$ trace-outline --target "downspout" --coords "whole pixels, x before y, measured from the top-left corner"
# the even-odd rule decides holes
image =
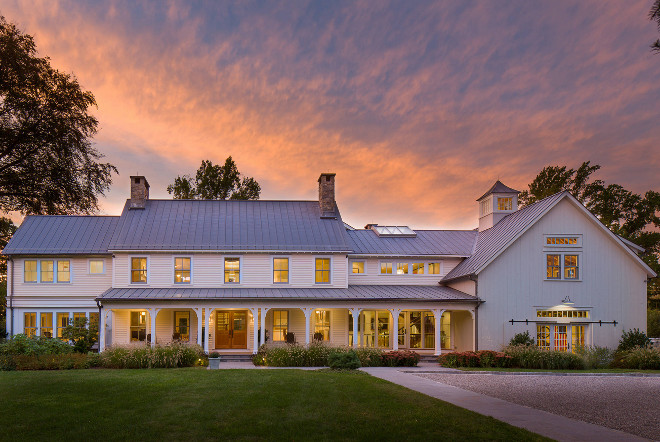
[[[8,294],[9,298],[10,320],[10,338],[13,338],[14,334],[14,315],[13,302],[14,280],[14,262],[12,257],[8,257],[8,261],[11,267],[11,272],[9,272],[11,275],[11,280],[9,283],[9,292]]]
[[[101,302],[97,299],[96,298],[96,303],[99,310],[98,323],[98,333],[99,353],[100,351],[100,341],[102,333],[101,328],[102,323],[103,323],[101,315],[102,315],[102,306]],[[105,340],[105,330],[103,330],[104,342]]]
[[[478,310],[479,306],[482,301],[479,301],[478,292],[478,279],[476,275],[470,275],[469,278],[471,280],[475,283],[475,296],[477,299],[477,301],[474,312],[474,320],[475,324],[474,327],[474,351],[478,351]]]

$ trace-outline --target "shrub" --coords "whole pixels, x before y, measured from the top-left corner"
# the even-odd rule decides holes
[[[360,361],[355,351],[351,350],[347,351],[334,352],[328,356],[328,364],[330,368],[335,370],[342,369],[349,369],[353,370],[361,367]]]
[[[621,368],[634,369],[653,369],[657,370],[660,369],[660,349],[644,347],[637,347],[620,353],[618,364]]]
[[[37,337],[29,337],[24,334],[18,334],[11,339],[0,345],[0,355],[36,355],[59,354],[67,354],[73,351],[72,347],[68,344],[58,339],[50,338],[41,336]]]
[[[647,347],[651,342],[647,335],[643,332],[636,328],[628,331],[627,332],[624,330],[618,346],[617,351],[625,351],[630,350],[636,347]]]
[[[81,369],[88,368],[92,365],[90,359],[87,354],[69,353],[67,354],[51,354],[31,355],[21,354],[0,356],[0,370],[52,370]]]
[[[505,348],[504,353],[511,357],[511,366],[520,368],[539,369],[584,369],[584,363],[580,356],[569,352],[544,350],[537,347],[526,345],[513,345]]]
[[[647,309],[647,328],[648,336],[655,338],[660,338],[660,310],[656,309]]]
[[[399,367],[404,366],[409,367],[416,366],[419,362],[420,358],[419,354],[413,351],[405,350],[400,350],[398,351],[390,351],[382,353],[382,363],[384,366],[395,367]]]
[[[509,345],[534,345],[535,343],[534,338],[530,337],[529,331],[525,331],[524,333],[519,333],[517,334],[510,340]]]
[[[220,358],[220,353],[216,351],[214,351],[209,353],[208,358]]]
[[[576,354],[582,358],[584,367],[586,369],[593,369],[608,368],[611,364],[613,360],[614,352],[606,347],[590,346],[576,348]]]
[[[374,367],[383,366],[383,351],[379,349],[373,348],[359,348],[355,350],[355,351],[363,367]]]
[[[471,351],[461,352],[452,352],[443,354],[439,356],[438,361],[441,365],[454,368],[461,367],[483,367],[487,368],[492,367],[510,367],[512,358],[511,357],[502,352],[497,352],[489,350],[483,350],[476,352]]]
[[[98,339],[98,323],[94,321],[88,324],[88,321],[86,317],[69,319],[69,323],[62,331],[62,337],[67,340],[73,342],[73,349],[75,352],[87,354]]]
[[[199,360],[203,358],[203,351],[201,347],[197,345],[190,345],[179,343],[171,343],[166,345],[153,348],[145,346],[124,347],[120,346],[108,348],[100,354],[100,365],[106,368],[164,368],[189,367],[199,364]]]

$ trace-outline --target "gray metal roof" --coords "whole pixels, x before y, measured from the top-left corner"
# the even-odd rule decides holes
[[[79,254],[107,254],[110,240],[119,221],[119,217],[103,216],[38,216],[27,216],[14,234],[2,252],[5,255],[20,255]]]
[[[450,230],[416,230],[417,237],[381,237],[369,228],[365,230],[348,230],[346,233],[349,239],[349,244],[354,254],[410,255],[451,255],[467,257],[471,255],[477,235],[477,230],[464,231]]]
[[[367,300],[371,301],[384,300],[424,300],[447,301],[476,301],[476,298],[451,288],[439,286],[367,285],[352,285],[347,288],[115,288],[107,290],[97,299],[118,301],[155,300],[186,300],[197,299],[201,300],[222,299],[265,299],[276,300],[299,299],[332,300]]]
[[[478,201],[489,195],[493,193],[512,193],[519,194],[520,192],[503,184],[502,182],[498,180],[486,193],[476,200]]]
[[[478,233],[475,249],[471,257],[461,262],[444,277],[443,281],[454,279],[474,274],[485,265],[500,251],[548,209],[569,193],[565,191],[553,195],[508,215],[492,227]]]
[[[109,246],[109,250],[208,250],[263,251],[349,251],[344,225],[338,211],[337,219],[322,219],[318,201],[262,201],[180,200],[147,200],[145,209],[129,210],[128,201],[121,215],[121,221]]]

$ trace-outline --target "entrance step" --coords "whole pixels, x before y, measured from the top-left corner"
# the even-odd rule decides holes
[[[221,363],[224,362],[251,362],[252,360],[252,355],[250,354],[222,354],[221,353],[220,358]]]
[[[421,355],[420,358],[420,362],[437,362],[438,360],[438,356],[430,355]]]

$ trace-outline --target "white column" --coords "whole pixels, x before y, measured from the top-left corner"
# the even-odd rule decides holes
[[[196,311],[197,319],[197,344],[202,347],[202,327],[203,323],[202,314],[203,308],[201,307],[197,307],[199,308],[194,308],[195,313]]]
[[[53,326],[52,333],[52,337],[55,338],[57,337],[57,318],[58,312],[54,311],[53,313],[52,320]]]
[[[266,315],[270,308],[261,307],[261,320],[260,324],[261,336],[261,345],[265,344],[265,333],[266,319]]]
[[[441,320],[442,314],[446,311],[443,309],[435,309],[433,310],[435,321],[435,351],[434,355],[438,356],[442,353],[441,342]]]
[[[302,309],[306,319],[305,330],[306,330],[305,335],[305,345],[309,347],[310,341],[310,322],[311,314],[314,310],[314,308],[304,308]]]
[[[106,312],[102,307],[100,313],[99,336],[99,353],[105,350],[105,334]]]
[[[153,308],[150,309],[148,309],[150,315],[151,323],[151,347],[154,348],[156,343],[156,317],[159,309]]]
[[[204,319],[204,325],[205,323],[204,330],[204,352],[208,354],[209,352],[209,326],[210,308],[206,308],[206,313]]]
[[[359,331],[358,333],[359,325],[359,317],[361,310],[360,308],[353,308],[351,309],[353,320],[353,348],[358,348],[359,338]]]
[[[253,318],[253,354],[256,354],[258,350],[258,341],[259,319],[259,308],[257,307],[252,307],[254,308],[250,308]]]
[[[390,309],[390,311],[392,315],[393,321],[393,325],[391,334],[393,335],[392,347],[393,351],[397,351],[399,349],[398,344],[398,330],[399,326],[398,323],[399,315],[401,311],[401,309]]]
[[[476,324],[476,317],[475,310],[470,310],[471,315],[473,322],[472,326],[473,336],[473,351],[477,351],[477,342],[476,329],[477,331]]]

